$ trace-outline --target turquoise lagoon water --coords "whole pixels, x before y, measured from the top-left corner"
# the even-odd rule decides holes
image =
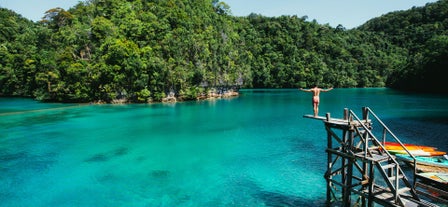
[[[326,132],[321,121],[303,118],[304,114],[312,114],[311,94],[292,90],[243,90],[238,98],[170,104],[90,105],[40,103],[29,99],[11,98],[0,98],[0,206],[93,206],[97,207],[116,206],[208,206],[324,206],[326,195],[324,175],[326,166],[325,154]],[[344,107],[360,112],[362,106],[370,106],[402,141],[437,146],[440,150],[448,151],[448,139],[446,131],[448,124],[448,98],[444,96],[408,94],[386,89],[335,89],[330,92],[321,94],[320,116],[328,112],[334,117],[341,117]]]

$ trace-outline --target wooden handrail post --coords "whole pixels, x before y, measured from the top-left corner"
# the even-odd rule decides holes
[[[363,119],[366,120],[368,120],[368,108],[367,107],[363,107],[362,110]]]

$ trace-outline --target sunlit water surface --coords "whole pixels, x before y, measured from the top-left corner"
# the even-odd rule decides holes
[[[324,206],[326,195],[324,175],[326,167],[326,133],[322,121],[303,118],[304,114],[312,114],[311,94],[292,90],[242,90],[239,98],[171,104],[89,105],[39,103],[30,99],[10,98],[0,98],[0,206],[32,206],[36,207],[59,206],[136,206],[205,206]],[[334,117],[341,117],[344,107],[360,112],[362,106],[369,106],[403,141],[435,146],[444,151],[448,151],[448,142],[446,130],[448,125],[448,100],[446,96],[406,94],[387,89],[337,89],[321,94],[320,116],[328,112]]]

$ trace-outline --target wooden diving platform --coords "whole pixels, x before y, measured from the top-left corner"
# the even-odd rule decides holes
[[[362,116],[358,117],[352,110],[344,109],[343,118],[332,118],[328,112],[325,116],[317,116],[306,114],[302,117],[316,120],[320,120],[324,123],[327,134],[327,170],[324,176],[327,182],[327,205],[331,206],[336,205],[344,207],[350,207],[356,205],[366,207],[373,207],[377,204],[386,207],[436,207],[437,205],[421,198],[415,188],[416,172],[415,167],[412,172],[406,174],[394,156],[384,149],[382,144],[388,139],[399,142],[398,138],[389,129],[378,117],[372,110],[367,107],[363,107],[362,112]]]
[[[361,122],[363,124],[369,124],[371,120],[370,119],[366,119],[358,121],[353,121],[352,119],[344,118],[336,118],[330,117],[330,116],[329,112],[326,116],[327,117],[321,116],[316,116],[309,114],[307,114],[303,115],[303,118],[307,118],[312,119],[324,121],[325,123],[332,124],[336,126],[361,126]]]

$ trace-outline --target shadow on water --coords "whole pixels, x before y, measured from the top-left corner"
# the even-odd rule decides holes
[[[79,118],[85,116],[85,114],[82,110],[78,110],[79,107],[74,108],[72,107],[60,107],[62,108],[48,109],[44,109],[32,111],[26,111],[18,113],[4,114],[0,114],[0,117],[5,117],[5,122],[1,121],[0,122],[5,128],[22,127],[39,126],[51,124],[56,123],[61,123],[65,122],[74,118]]]
[[[167,178],[169,175],[169,171],[167,170],[153,170],[149,173],[150,177],[159,179],[163,178]]]
[[[52,166],[54,166],[57,161],[53,158],[57,155],[49,152],[41,155],[29,153],[25,151],[9,151],[4,149],[0,151],[0,199],[2,202],[12,200],[19,199],[23,197],[20,190],[23,185],[28,182],[27,180],[35,176],[38,177],[42,174],[47,173]],[[1,207],[4,204],[0,204]]]
[[[326,206],[326,200],[315,200],[298,196],[293,195],[280,192],[274,192],[265,190],[256,183],[248,179],[243,179],[235,183],[239,189],[245,191],[249,191],[252,198],[265,206],[274,207],[315,207]]]
[[[51,157],[55,157],[55,154],[49,153],[41,155],[35,155],[22,151],[16,152],[11,153],[5,152],[0,153],[0,169],[7,171],[11,170],[11,171],[19,169],[26,170],[31,170],[41,172],[46,170],[50,168],[56,161]]]
[[[254,195],[256,197],[262,200],[266,206],[275,207],[310,207],[325,206],[325,201],[315,201],[294,196],[290,195],[280,194],[282,193],[263,191],[259,191],[258,193]]]
[[[123,156],[129,153],[129,149],[125,147],[121,147],[111,151],[103,153],[99,153],[92,156],[84,160],[84,161],[89,163],[92,162],[105,162],[115,158]]]

